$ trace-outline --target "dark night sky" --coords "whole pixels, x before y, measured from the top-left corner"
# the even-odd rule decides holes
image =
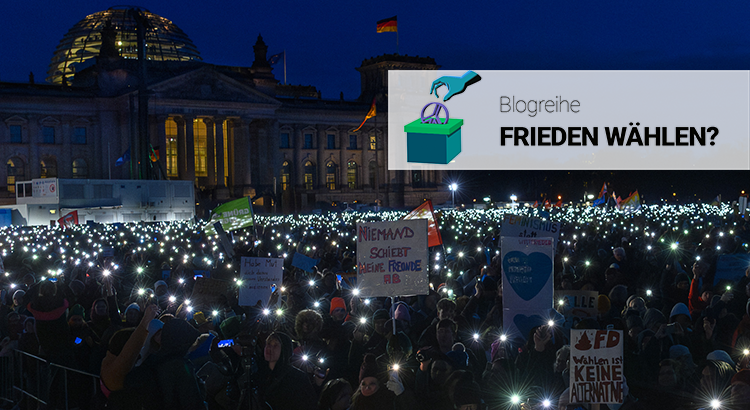
[[[145,0],[138,5],[173,21],[194,41],[206,63],[251,66],[252,46],[260,32],[269,46],[269,55],[286,49],[289,83],[317,86],[326,98],[337,98],[341,90],[348,100],[359,96],[359,73],[355,70],[365,58],[396,51],[396,33],[375,33],[375,21],[398,14],[400,54],[431,56],[445,69],[743,69],[750,69],[750,5],[745,1],[651,1],[607,2],[587,0],[568,2],[558,1],[460,2],[439,0],[427,2],[395,0],[371,1],[196,1]],[[57,44],[70,27],[87,15],[117,4],[98,0],[40,1],[4,1],[0,38],[0,81],[26,81],[31,70],[38,81],[46,77],[47,66]],[[675,190],[706,197],[721,193],[733,197],[748,179],[749,172],[699,173],[695,172],[577,173],[571,175],[580,181],[568,195],[582,191],[581,180],[600,185],[611,177],[621,180],[622,190],[658,190],[660,195]],[[498,180],[496,195],[505,195],[520,178],[510,171],[488,177],[481,173],[464,173],[461,178],[470,181]],[[559,191],[571,183],[567,173],[536,173],[534,180],[547,176]],[[280,64],[274,71],[278,79],[284,79]],[[695,101],[709,107],[711,102]]]

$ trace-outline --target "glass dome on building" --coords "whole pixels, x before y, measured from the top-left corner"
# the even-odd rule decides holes
[[[102,43],[102,30],[109,20],[116,33],[116,47],[123,58],[137,59],[137,43],[136,22],[129,10],[134,9],[140,11],[150,26],[146,31],[146,59],[161,61],[178,61],[201,60],[198,50],[185,33],[171,21],[139,7],[125,6],[117,6],[87,16],[72,27],[60,42],[49,65],[47,81],[56,84],[61,84],[64,76],[68,80],[75,74],[77,66],[86,66],[90,64],[81,64],[98,56]]]

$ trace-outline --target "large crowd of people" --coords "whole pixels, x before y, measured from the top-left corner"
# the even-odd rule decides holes
[[[118,409],[386,409],[589,409],[588,403],[569,403],[570,329],[622,329],[626,394],[623,404],[600,405],[612,409],[750,409],[750,270],[742,266],[750,241],[750,223],[729,205],[653,205],[628,214],[596,207],[537,209],[448,210],[436,214],[444,245],[430,248],[429,288],[421,295],[394,298],[368,297],[357,289],[356,222],[401,219],[405,212],[352,212],[318,215],[256,216],[254,227],[228,233],[233,249],[227,250],[217,236],[205,236],[200,222],[185,222],[1,228],[0,362],[5,376],[29,381],[40,377],[29,357],[81,372],[52,372],[48,378],[47,408]],[[562,224],[555,252],[553,284],[558,291],[586,290],[598,292],[596,316],[574,318],[567,327],[552,323],[535,327],[525,336],[504,332],[501,245],[503,215],[509,212],[548,219]],[[276,284],[270,300],[251,306],[239,305],[241,256],[279,257],[284,259],[283,283]],[[199,276],[225,282],[227,291],[209,299],[193,292]],[[37,408],[33,399],[14,390],[9,398],[17,408]],[[295,252],[318,261],[308,271],[292,266]],[[735,277],[726,277],[727,266],[743,270]],[[569,314],[565,304],[553,303],[562,317]],[[98,388],[91,389],[93,374]]]

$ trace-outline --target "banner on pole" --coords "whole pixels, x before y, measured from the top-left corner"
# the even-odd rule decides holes
[[[510,237],[502,236],[501,240],[502,258],[503,302],[503,320],[505,333],[510,335],[517,336],[525,340],[533,327],[546,324],[550,318],[550,312],[553,307],[553,259],[554,255],[553,238],[534,238]]]
[[[421,219],[386,222],[361,223],[357,224],[357,281],[362,297],[383,297],[425,295],[429,293],[427,266],[429,262],[428,255],[427,220]]]
[[[502,236],[509,237],[523,237],[530,238],[549,237],[553,238],[556,247],[561,228],[561,223],[543,219],[513,214],[505,214],[502,226]]]
[[[571,333],[570,372],[570,403],[608,404],[613,403],[622,403],[624,398],[623,356],[623,332],[618,330],[580,330],[572,329]]]
[[[270,298],[273,286],[281,287],[283,277],[283,258],[270,258],[242,257],[241,264],[241,278],[242,282],[239,289],[239,304],[242,306],[254,306],[259,302],[263,304],[267,303]]]

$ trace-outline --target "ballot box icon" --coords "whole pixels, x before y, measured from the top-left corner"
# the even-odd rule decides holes
[[[463,119],[450,119],[447,107],[441,103],[433,102],[423,106],[420,118],[404,126],[404,130],[407,134],[407,162],[439,164],[449,164],[461,151],[461,128],[463,124]]]

